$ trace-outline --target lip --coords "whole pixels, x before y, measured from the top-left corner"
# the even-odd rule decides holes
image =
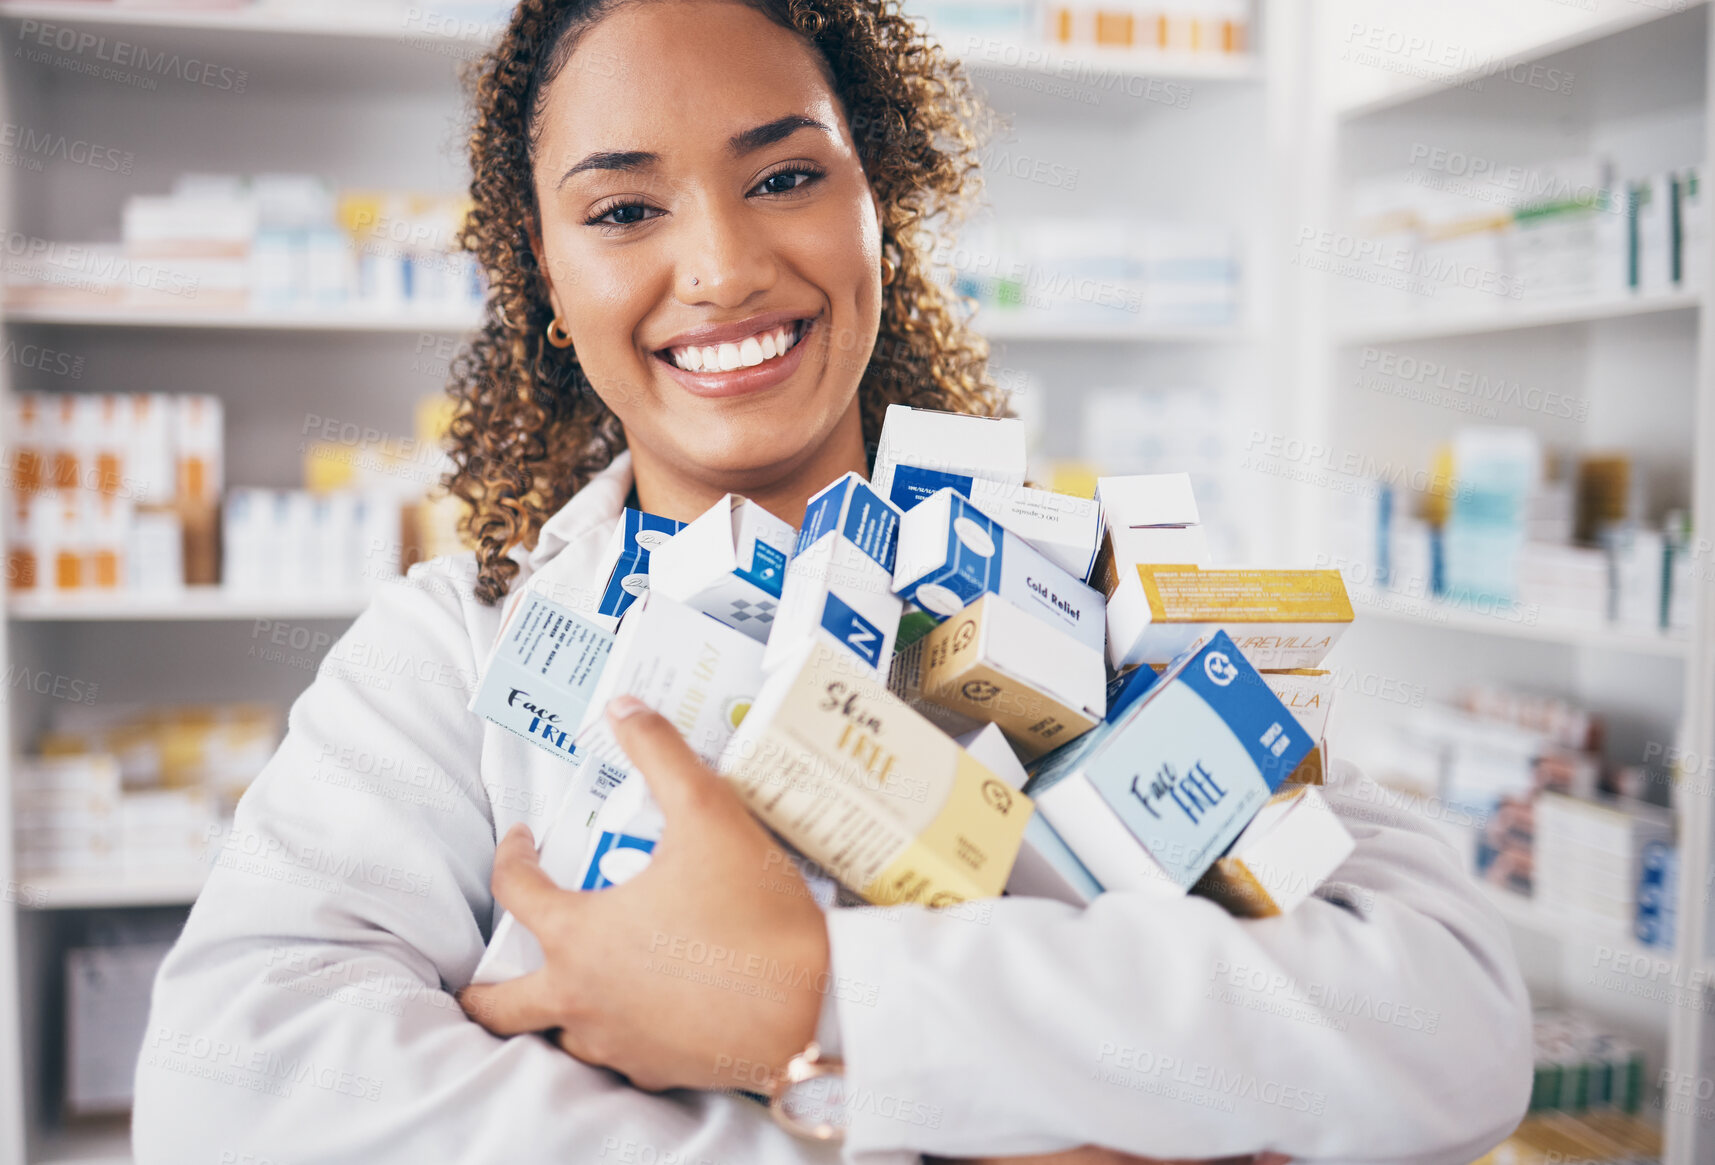
[[[821,322],[820,314],[807,318],[800,313],[774,313],[735,325],[723,325],[720,330],[725,335],[712,341],[701,340],[699,331],[685,333],[685,339],[677,339],[663,348],[695,343],[723,342],[741,338],[791,321],[804,320],[802,335],[787,353],[756,366],[716,372],[693,372],[679,367],[658,350],[652,356],[686,391],[703,398],[737,397],[770,389],[791,376],[802,363],[803,354]]]
[[[738,341],[761,332],[795,321],[813,318],[817,313],[800,310],[782,310],[761,314],[742,320],[724,324],[710,324],[688,330],[654,346],[656,352],[690,345],[711,346],[726,342]]]

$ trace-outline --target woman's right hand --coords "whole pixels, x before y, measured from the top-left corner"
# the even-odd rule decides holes
[[[1190,1161],[1166,1161],[1133,1155],[1093,1145],[1051,1154],[1041,1155],[951,1159],[932,1157],[924,1157],[924,1165],[1286,1165],[1292,1159],[1279,1153],[1262,1153],[1248,1156]]]

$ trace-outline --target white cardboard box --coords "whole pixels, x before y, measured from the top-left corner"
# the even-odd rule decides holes
[[[1257,918],[1288,913],[1303,901],[1348,858],[1356,844],[1315,786],[1299,785],[1279,791],[1236,839],[1229,851],[1210,868],[1194,889],[1196,893],[1214,899],[1238,917]]]
[[[1034,759],[1090,730],[1103,719],[1106,706],[1106,670],[1101,654],[997,595],[988,594],[943,623],[899,655],[902,662],[915,659],[918,672],[896,676],[908,702],[915,696],[978,722],[993,722],[1025,757]]]
[[[1104,602],[1101,595],[1046,558],[1021,538],[1009,537],[1003,526],[953,489],[947,487],[912,509],[901,521],[894,575],[894,591],[939,620],[950,617],[990,592],[997,595],[1100,653],[1104,642]]]
[[[648,571],[650,588],[740,631],[761,643],[767,641],[781,597],[787,565],[796,533],[792,526],[749,499],[728,493],[708,511],[674,535],[650,556]]]
[[[1209,550],[1188,473],[1099,477],[1096,492],[1102,529],[1102,543],[1091,577],[1092,585],[1110,598],[1125,568],[1143,564],[1175,564],[1208,567]]]
[[[574,736],[582,720],[613,645],[613,635],[582,616],[536,593],[526,592],[503,627],[469,707],[474,712],[564,759],[571,759]]]
[[[881,498],[860,475],[848,472],[811,499],[788,567],[781,601],[764,657],[764,667],[771,671],[806,642],[816,638],[840,647],[884,683],[889,675],[903,603],[891,592],[900,516],[898,509]]]
[[[1027,467],[1026,428],[1018,419],[999,419],[913,408],[895,404],[887,409],[870,480],[875,492],[903,510],[907,508],[896,495],[901,488],[921,499],[947,485],[969,490],[971,481],[979,478],[1005,485],[1023,485]],[[900,466],[912,467],[901,482],[897,471]]]

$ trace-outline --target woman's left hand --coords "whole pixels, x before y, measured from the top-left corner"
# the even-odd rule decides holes
[[[665,827],[648,867],[624,884],[596,892],[563,891],[541,869],[529,829],[514,825],[497,848],[492,879],[494,897],[539,939],[545,967],[510,982],[468,988],[458,997],[467,1014],[498,1035],[554,1030],[561,1047],[581,1060],[620,1071],[640,1088],[766,1089],[771,1079],[814,1038],[829,968],[828,936],[822,914],[793,863],[746,808],[733,788],[700,761],[669,722],[629,696],[609,706],[611,728],[662,809]]]

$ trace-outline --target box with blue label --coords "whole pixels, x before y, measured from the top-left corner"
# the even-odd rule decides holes
[[[649,586],[657,592],[704,613],[762,643],[768,640],[782,594],[786,569],[796,532],[791,525],[748,499],[729,493],[707,512],[675,534],[650,557]]]
[[[1102,886],[1110,890],[1137,890],[1177,896],[1188,891],[1240,833],[1305,756],[1314,742],[1222,631],[1206,645],[1183,657],[1121,715],[1036,763],[1028,789],[1043,816]]]
[[[652,552],[663,547],[685,524],[678,521],[634,509],[625,508],[603,556],[605,570],[598,572],[603,588],[597,599],[596,612],[614,630],[619,619],[649,587]]]
[[[595,624],[586,613],[576,613],[536,593],[526,592],[521,596],[510,620],[504,625],[469,708],[486,719],[569,761],[574,751],[574,737],[601,678],[614,643],[613,634]]]
[[[906,513],[941,489],[950,487],[974,503],[979,510],[1000,522],[1009,532],[1024,539],[1054,563],[1082,582],[1088,578],[1100,544],[1101,526],[1099,506],[1095,500],[985,478],[961,476],[911,465],[896,466],[889,500]]]
[[[881,498],[859,474],[848,473],[811,498],[788,566],[780,605],[764,658],[764,668],[772,670],[804,643],[815,638],[836,645],[884,682],[891,666],[902,603],[892,592],[892,576],[900,519],[899,510]]]
[[[1101,595],[1049,560],[1021,538],[1009,536],[1002,525],[950,487],[940,491],[902,516],[894,575],[894,591],[938,620],[953,616],[989,592],[997,595],[1099,653],[1104,647],[1105,605]]]
[[[1022,421],[911,408],[895,404],[887,408],[870,479],[875,492],[904,510],[912,507],[901,501],[901,495],[911,498],[912,504],[947,486],[968,494],[974,480],[984,480],[1012,487],[1024,484],[1027,466],[1026,431]],[[903,482],[896,478],[901,466],[913,467]]]

